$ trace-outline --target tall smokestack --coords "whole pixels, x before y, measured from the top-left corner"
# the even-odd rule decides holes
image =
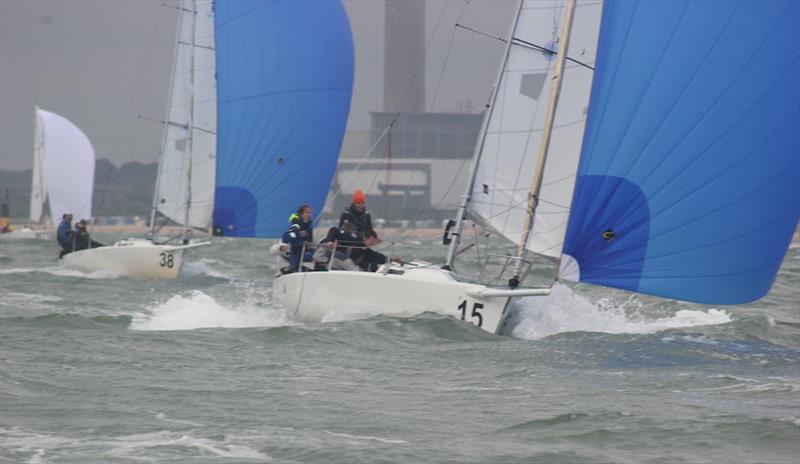
[[[385,0],[385,42],[384,65],[384,112],[425,112],[425,0]]]

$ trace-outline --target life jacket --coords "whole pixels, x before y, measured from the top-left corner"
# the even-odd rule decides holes
[[[305,222],[296,214],[292,214],[289,218],[290,226],[286,232],[282,236],[282,241],[290,245],[290,254],[298,254],[300,253],[305,242],[313,243],[313,232],[312,221]]]

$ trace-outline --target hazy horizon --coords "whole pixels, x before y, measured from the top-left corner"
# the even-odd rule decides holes
[[[157,161],[163,130],[160,123],[166,104],[177,20],[176,0],[117,0],[111,3],[86,0],[2,0],[0,7],[0,170],[28,170],[32,164],[34,107],[38,106],[68,118],[84,131],[93,143],[98,159],[105,158],[119,166],[132,160],[147,163]],[[471,100],[474,113],[480,109],[488,96],[504,46],[503,42],[454,26],[458,22],[489,34],[503,37],[507,34],[514,0],[481,0],[463,1],[426,0],[426,107],[428,111],[456,112]],[[370,111],[383,111],[384,0],[345,0],[356,48],[356,78],[347,132],[369,131]]]

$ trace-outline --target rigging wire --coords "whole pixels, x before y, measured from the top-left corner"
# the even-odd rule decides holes
[[[158,21],[153,21],[153,32],[149,34],[142,54],[140,58],[134,83],[130,90],[126,114],[130,112],[135,100],[135,93],[138,88],[144,67],[145,58],[148,56],[153,39],[158,36],[159,25]],[[102,193],[100,199],[97,203],[97,210],[100,210],[104,204],[115,166],[112,164],[107,173],[104,179],[100,184],[103,185]],[[120,128],[113,154],[114,159],[119,152],[125,126],[123,123]],[[133,144],[133,151],[136,147],[136,140],[138,136],[138,118],[137,116]],[[94,230],[94,221],[89,226],[92,234]],[[162,13],[157,10],[157,14]],[[131,153],[135,155],[135,150]]]
[[[341,183],[338,190],[332,195],[329,195],[329,201],[326,201],[324,209],[328,208],[333,199],[339,194],[344,186],[354,177],[356,172],[360,170],[365,161],[374,151],[377,146],[392,129],[401,117],[401,113],[396,113],[376,141],[358,163],[353,171],[346,181]],[[424,48],[423,59],[411,75],[415,77],[421,73],[424,66],[424,59],[428,56],[433,39],[438,31],[443,17],[449,3],[445,2],[436,20],[433,31]],[[383,166],[387,161],[384,157],[378,165],[375,173],[370,184],[370,192],[372,190],[382,172]],[[410,94],[412,88],[411,79],[403,92],[406,97]],[[421,212],[421,207],[412,219],[412,223],[415,223]],[[407,197],[404,196],[401,212],[405,210],[406,206]],[[462,8],[459,18],[463,15],[464,7],[470,2],[467,0]],[[410,232],[403,237],[403,240],[416,230],[415,226]],[[413,181],[417,171],[413,171],[409,183]],[[419,161],[419,152],[417,152],[414,158],[415,161]],[[451,54],[449,46],[445,63]],[[434,96],[434,102],[439,91],[438,86]],[[440,74],[439,82],[444,72],[444,66]]]
[[[450,56],[456,32],[456,28],[452,28],[444,62],[439,73],[437,86],[433,96],[432,102],[428,110],[432,113],[439,95],[441,83],[443,79]],[[440,13],[437,18],[435,26],[425,50],[426,56],[434,39],[438,30],[447,7],[449,3],[445,3]],[[413,215],[410,224],[414,224],[406,235],[406,237],[411,235],[418,229],[416,225],[418,220],[422,213],[425,204],[421,201],[419,206]],[[466,0],[462,5],[457,18],[456,22],[460,21],[470,1]],[[404,195],[401,211],[405,212],[409,195]],[[414,169],[408,182],[411,185],[418,171]],[[419,162],[420,153],[418,150],[415,154],[415,161]],[[455,176],[447,192],[449,192],[458,177]],[[442,196],[436,206],[440,206],[446,196]],[[462,168],[465,162],[462,159]],[[430,179],[428,179],[429,184],[430,186]]]

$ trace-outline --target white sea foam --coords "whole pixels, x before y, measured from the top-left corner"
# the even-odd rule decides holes
[[[178,433],[167,431],[132,435],[116,438],[110,443],[113,448],[109,454],[121,458],[128,458],[136,456],[142,449],[166,447],[194,448],[206,453],[223,458],[255,460],[259,462],[273,459],[267,455],[247,446],[228,443],[228,438],[223,442],[207,438],[196,437],[187,433]]]
[[[189,330],[201,328],[219,327],[230,328],[255,327],[272,327],[290,325],[286,318],[285,313],[269,306],[259,306],[254,302],[245,302],[241,304],[233,304],[223,305],[219,303],[212,297],[200,291],[193,291],[180,295],[175,295],[167,301],[153,306],[142,312],[134,314],[131,326],[132,330]]]
[[[584,296],[577,294],[565,285],[556,284],[549,296],[525,298],[517,302],[519,310],[516,315],[517,323],[512,332],[513,337],[525,339],[538,339],[558,333],[580,331],[610,333],[652,333],[675,328],[729,323],[732,319],[727,312],[715,309],[705,311],[695,310],[679,310],[672,316],[660,318],[649,318],[641,314],[641,303],[636,296],[621,304],[615,304],[606,299],[594,303]]]
[[[72,269],[68,269],[60,266],[50,266],[52,267],[32,268],[20,268],[0,269],[0,274],[17,274],[36,273],[40,272],[63,277],[75,277],[93,279],[113,279],[119,277],[118,275],[108,271],[98,271],[87,273]]]
[[[156,450],[165,448],[194,449],[197,454],[208,455],[248,462],[263,462],[273,460],[270,456],[248,446],[234,442],[241,438],[225,436],[222,440],[195,436],[189,432],[161,431],[115,437],[98,436],[79,440],[56,435],[51,435],[27,431],[18,427],[0,429],[0,436],[3,440],[4,448],[8,451],[32,454],[27,462],[31,464],[45,462],[60,461],[65,457],[79,455],[87,456],[91,455],[111,458],[110,461],[123,460],[133,460],[147,462],[160,462],[157,458],[142,457],[149,450]]]

